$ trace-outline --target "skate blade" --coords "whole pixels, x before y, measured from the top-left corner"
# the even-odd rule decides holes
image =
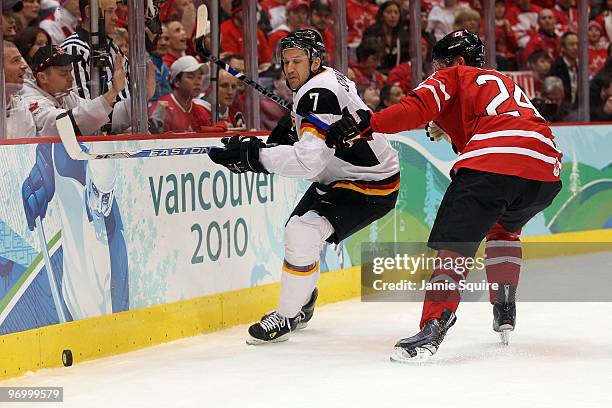
[[[304,329],[308,326],[308,322],[301,322],[297,324],[296,329],[296,330],[300,330]]]
[[[249,334],[249,335],[246,340],[246,344],[249,345],[262,345],[267,344],[278,343],[283,342],[288,340],[290,336],[290,333],[288,333],[284,335],[279,337],[272,340],[262,340],[254,337]]]
[[[394,351],[390,357],[390,361],[398,363],[418,364],[423,363],[429,360],[435,353],[430,348],[419,347],[414,350],[418,353],[414,356],[411,356],[407,351],[400,347],[395,347]]]
[[[502,345],[507,346],[509,343],[509,337],[511,330],[502,330],[499,334]]]

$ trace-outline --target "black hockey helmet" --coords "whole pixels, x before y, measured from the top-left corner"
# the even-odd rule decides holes
[[[305,29],[303,30],[298,30],[288,34],[285,38],[281,40],[281,58],[282,56],[282,52],[286,49],[297,48],[304,49],[307,53],[311,62],[318,56],[323,64],[326,51],[322,37],[316,30],[310,29]]]
[[[466,30],[458,30],[448,34],[435,44],[432,51],[432,60],[441,62],[446,66],[451,66],[454,58],[460,56],[464,58],[468,66],[480,67],[485,63],[484,45],[478,36]]]

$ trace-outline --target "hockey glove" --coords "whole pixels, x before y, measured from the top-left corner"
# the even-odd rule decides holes
[[[438,142],[443,139],[451,143],[451,140],[449,135],[433,121],[431,121],[427,124],[425,129],[430,140],[433,141]]]
[[[263,141],[255,137],[236,136],[228,137],[221,139],[224,146],[222,150],[209,153],[209,156],[212,161],[225,167],[234,173],[242,173],[249,171],[269,174],[259,160],[259,149],[266,147]]]
[[[350,148],[354,142],[360,139],[371,140],[373,139],[370,123],[370,119],[372,115],[371,111],[361,109],[352,114],[345,115],[339,120],[330,125],[327,131],[326,143],[329,148]]]

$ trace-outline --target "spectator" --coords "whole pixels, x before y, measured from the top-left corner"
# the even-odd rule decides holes
[[[542,85],[544,80],[550,73],[551,66],[552,60],[548,52],[542,50],[538,50],[533,52],[528,59],[528,67],[531,71],[533,75],[534,83],[535,96],[537,97],[541,95],[542,89]]]
[[[78,57],[73,63],[73,73],[74,81],[73,88],[77,90],[79,97],[86,99],[90,99],[91,86],[90,80],[90,65],[91,45],[90,40],[91,16],[89,4],[89,0],[80,0],[79,4],[82,20],[81,24],[77,27],[76,32],[64,41],[61,46],[68,53],[74,56]],[[129,63],[127,58],[116,44],[112,40],[107,34],[113,33],[116,27],[117,17],[115,12],[117,8],[115,0],[99,0],[99,5],[101,9],[105,14],[105,27],[110,55],[107,57],[105,69],[101,69],[101,76],[100,92],[104,95],[112,86],[113,74],[116,70],[114,66],[115,61],[117,61],[116,56],[119,55],[124,67],[122,71],[127,75],[126,82],[127,84],[118,95],[118,101],[126,99],[129,95]]]
[[[357,49],[357,62],[350,62],[349,64],[354,71],[356,76],[356,85],[365,89],[371,86],[377,93],[380,90],[384,84],[384,77],[378,70],[381,63],[382,53],[382,47],[378,40],[374,38],[367,38],[361,43]],[[374,107],[379,106],[377,102]]]
[[[39,0],[22,0],[23,6],[19,12],[15,12],[14,15],[18,33],[26,27],[31,26],[38,26],[38,21],[40,6]]]
[[[560,35],[568,31],[577,32],[578,26],[578,12],[575,6],[575,0],[556,0],[553,10],[555,14],[556,19],[557,23],[557,33]]]
[[[555,27],[556,21],[553,12],[549,9],[542,9],[538,15],[539,30],[531,35],[525,48],[521,53],[521,67],[524,67],[528,56],[533,52],[537,50],[544,50],[548,52],[553,60],[559,56],[560,37],[555,33]]]
[[[276,63],[276,58],[279,54],[280,41],[284,38],[291,32],[305,28],[308,22],[309,6],[309,0],[290,0],[286,7],[287,13],[286,23],[279,26],[270,32],[268,39],[268,47],[272,55],[273,59]]]
[[[551,74],[560,78],[563,82],[565,89],[565,99],[570,105],[572,110],[577,108],[578,94],[578,38],[576,34],[572,32],[567,32],[561,38],[561,55],[553,63],[551,67]]]
[[[38,49],[51,43],[51,38],[44,30],[38,27],[26,27],[15,39],[15,44],[19,50],[20,53],[25,59],[28,64],[32,66],[32,58]]]
[[[151,60],[155,68],[156,74],[156,88],[155,93],[150,102],[154,102],[158,100],[163,96],[168,95],[172,90],[169,78],[170,74],[168,65],[163,61],[163,57],[167,54],[169,47],[169,38],[167,25],[163,24],[162,27],[162,32],[156,39],[155,44],[155,48],[151,55]]]
[[[384,51],[379,69],[383,74],[387,74],[394,67],[409,60],[409,46],[410,38],[409,33],[401,26],[401,20],[400,7],[394,0],[389,1],[385,1],[380,7],[376,15],[376,23],[366,29],[363,33],[363,40],[371,38],[375,39],[384,46]]]
[[[6,116],[6,122],[7,138],[11,139],[18,138],[27,138],[36,136],[36,129],[33,116],[28,107],[17,94],[21,90],[23,86],[25,74],[28,67],[15,45],[9,41],[3,41],[3,52],[4,64],[3,68],[5,79],[5,90],[6,112],[0,113]]]
[[[15,20],[14,13],[19,11],[23,8],[23,4],[21,0],[4,0],[2,4],[3,10],[2,17],[2,21],[3,37],[5,41],[13,41],[17,34],[16,24]]]
[[[605,39],[603,35],[603,29],[597,21],[593,20],[589,22],[588,30],[589,72],[589,79],[592,79],[601,69],[603,67],[607,57],[607,49],[609,44]]]
[[[591,121],[600,122],[605,122],[612,121],[612,77],[608,76],[599,86],[599,98],[591,103],[590,112],[590,117]]]
[[[58,115],[67,111],[78,134],[87,135],[93,134],[108,122],[109,116],[112,112],[112,118],[111,131],[120,132],[129,127],[131,115],[131,104],[129,99],[117,102],[117,97],[126,85],[126,77],[120,55],[115,54],[113,81],[108,90],[103,94],[94,99],[87,99],[81,98],[71,90],[73,82],[72,73],[72,63],[80,57],[66,53],[59,45],[48,45],[39,49],[32,58],[35,81],[27,82],[22,93],[24,100],[29,107],[34,117],[38,136],[58,136],[56,124],[56,119]]]
[[[496,0],[495,5],[495,29],[496,51],[496,57],[497,65],[499,70],[516,70],[518,66],[516,58],[516,54],[518,47],[518,43],[516,37],[509,21],[505,16],[506,9],[505,0]]]
[[[310,17],[310,25],[320,33],[325,45],[326,51],[326,58],[325,65],[333,66],[335,45],[333,27],[331,26],[333,22],[332,17],[332,12],[330,0],[311,0],[310,7],[311,12]]]
[[[395,104],[399,103],[401,99],[405,96],[405,94],[401,87],[397,84],[385,84],[381,90],[380,95],[380,103],[375,111],[379,111],[385,108]]]
[[[126,28],[127,30],[128,24],[128,19],[129,9],[127,3],[123,1],[119,0],[118,2],[117,0],[117,13],[118,19],[117,26],[119,27]]]
[[[182,25],[186,33],[190,33],[195,29],[196,15],[196,8],[193,0],[167,0],[160,8],[160,19],[164,22],[179,21]]]
[[[405,94],[409,93],[413,86],[412,82],[411,61],[403,64],[399,64],[390,71],[387,78],[386,84],[397,84]],[[432,73],[431,64],[429,56],[429,51],[427,39],[421,38],[421,52],[423,64],[422,67],[422,73],[425,78]]]
[[[222,23],[220,27],[221,37],[221,48],[224,53],[244,55],[244,41],[242,31],[243,13],[241,0],[232,0],[232,17]],[[271,60],[271,52],[269,48],[263,30],[257,29],[257,49],[259,70],[264,71],[270,66]]]
[[[49,34],[54,45],[60,45],[70,36],[75,32],[80,17],[79,0],[63,0],[60,7],[52,14],[43,19],[38,25]]]
[[[245,128],[246,123],[245,122],[244,115],[236,104],[238,93],[239,83],[240,81],[224,70],[219,70],[219,80],[218,107],[219,121],[224,123],[226,127],[237,128]],[[211,107],[210,103],[203,103],[202,105],[207,111],[209,116],[211,116]],[[197,99],[195,103],[201,103]]]
[[[375,18],[378,8],[375,4],[371,4],[369,0],[346,0],[347,27],[348,31],[347,42],[350,48],[355,48],[360,44],[364,30],[376,22]]]
[[[201,132],[210,131],[225,131],[226,127],[222,123],[211,127],[211,117],[207,110],[194,102],[194,98],[199,94],[203,75],[202,69],[205,64],[200,63],[192,56],[184,56],[177,59],[171,67],[171,84],[173,89],[171,93],[162,97],[149,108],[149,115],[163,111],[163,132],[168,133]]]
[[[593,19],[598,22],[602,28],[604,26],[604,35],[607,41],[612,42],[612,0],[606,0],[604,3],[604,10]]]
[[[447,34],[453,31],[456,16],[459,12],[468,8],[465,4],[459,4],[458,0],[444,0],[442,4],[433,7],[429,15],[428,22],[428,29],[435,37],[437,41],[438,41]]]
[[[517,0],[512,2],[507,6],[506,15],[518,40],[519,47],[525,47],[528,42],[529,42],[531,34],[537,31],[539,14],[542,9],[539,5],[532,4],[530,0]]]
[[[374,111],[380,104],[380,97],[377,89],[375,89],[371,84],[366,86],[361,86],[357,87],[359,94],[363,100],[370,109]]]
[[[166,25],[167,32],[169,41],[167,53],[164,55],[163,60],[167,66],[171,67],[176,60],[184,55],[187,48],[187,35],[180,21],[172,21],[164,25]]]
[[[290,0],[262,0],[260,4],[264,12],[267,16],[270,22],[270,26],[272,30],[274,30],[287,22],[286,15],[286,5]]]
[[[459,12],[456,16],[454,24],[454,30],[464,29],[477,35],[480,35],[480,24],[481,18],[480,14],[477,10],[471,9],[467,9]]]
[[[116,46],[122,51],[125,56],[129,58],[129,37],[128,32],[125,28],[117,27],[113,32],[108,35],[113,41]]]
[[[533,99],[532,103],[547,121],[552,122],[561,122],[569,120],[570,109],[568,104],[565,100],[565,93],[563,81],[559,78],[554,76],[548,76],[543,82],[541,96]]]

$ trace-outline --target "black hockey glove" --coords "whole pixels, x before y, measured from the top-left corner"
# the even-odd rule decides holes
[[[277,124],[270,134],[267,140],[267,144],[286,145],[292,145],[298,140],[293,124],[290,112],[288,114],[282,117]]]
[[[222,150],[209,153],[209,156],[212,161],[225,167],[234,173],[242,173],[249,171],[269,174],[259,160],[259,149],[266,147],[265,143],[261,140],[255,137],[235,136],[223,138],[221,141],[225,145]]]
[[[361,109],[352,114],[346,114],[339,120],[330,125],[327,131],[326,143],[329,148],[350,148],[354,142],[360,139],[371,140],[373,139],[370,123],[370,119],[372,115],[371,111]]]

